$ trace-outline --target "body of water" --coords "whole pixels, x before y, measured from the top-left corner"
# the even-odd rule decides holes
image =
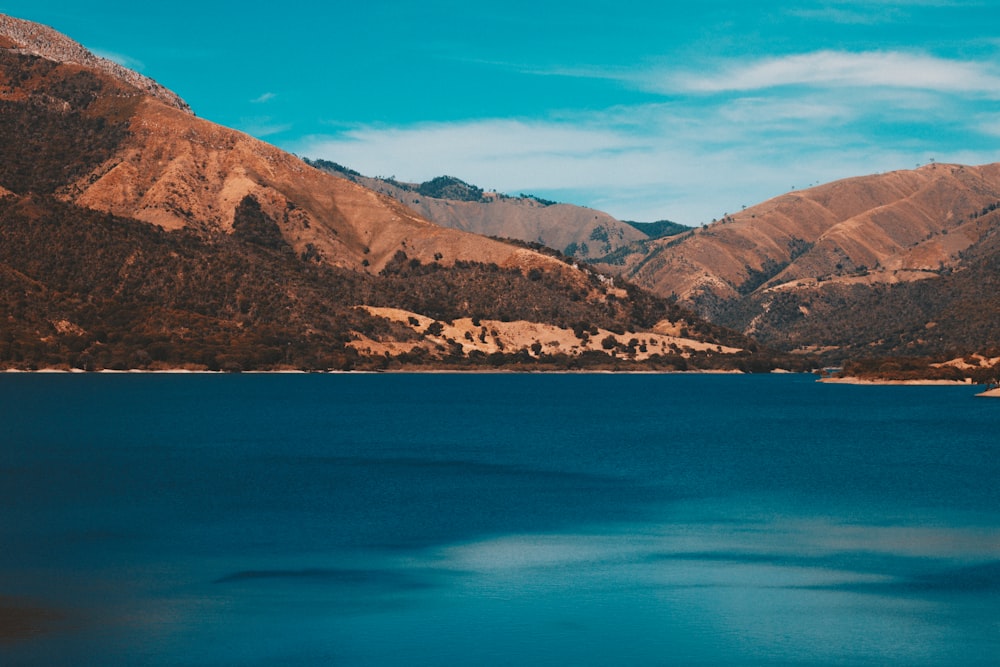
[[[418,375],[6,375],[0,377],[0,659],[4,665],[998,665],[1000,647],[1000,401],[974,398],[975,387],[878,387],[817,384],[811,376],[422,374]]]

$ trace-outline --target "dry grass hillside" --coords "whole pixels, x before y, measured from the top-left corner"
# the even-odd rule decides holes
[[[960,253],[978,241],[989,228],[982,216],[1000,202],[1000,164],[973,167],[932,163],[919,169],[848,179],[777,197],[690,233],[680,240],[658,241],[647,254],[628,257],[622,273],[657,293],[676,296],[709,312],[716,301],[736,299],[758,290],[780,289],[812,281],[876,282],[891,283],[928,277],[960,264]]]
[[[917,169],[849,179],[783,195],[681,236],[648,244],[648,252],[630,254],[617,269],[639,284],[661,295],[673,295],[708,318],[788,349],[864,354],[971,352],[991,344],[1000,328],[996,301],[979,299],[982,286],[994,283],[995,236],[1000,232],[1000,164],[973,166],[931,164]]]
[[[562,268],[552,259],[487,239],[442,228],[423,219],[390,198],[308,166],[296,157],[247,135],[185,114],[147,98],[130,121],[130,135],[118,153],[65,189],[66,198],[81,205],[148,222],[169,230],[189,227],[226,232],[231,231],[237,206],[249,195],[256,199],[296,252],[333,266],[377,272],[400,250],[417,259],[450,263],[457,259],[493,262],[503,266]]]
[[[321,170],[250,136],[197,118],[146,78],[137,79],[88,55],[79,45],[43,26],[0,19],[0,178],[0,367],[244,369],[445,367],[602,368],[721,368],[765,371],[778,362],[747,338],[708,323],[665,300],[545,252],[433,224],[394,199]],[[478,321],[476,333],[460,327]]]
[[[422,184],[407,183],[363,176],[333,163],[317,160],[312,164],[392,198],[436,224],[485,236],[515,239],[544,245],[576,259],[592,262],[621,251],[631,244],[649,239],[646,233],[603,212],[570,204],[552,202],[529,196],[513,197],[485,191],[452,177],[441,177]]]
[[[247,135],[195,117],[179,97],[150,80],[108,60],[97,57],[72,40],[47,27],[0,14],[0,38],[7,43],[0,80],[0,100],[17,105],[22,126],[10,128],[10,150],[24,152],[15,158],[24,163],[41,152],[40,162],[56,161],[68,143],[85,142],[86,154],[64,156],[76,178],[39,187],[37,177],[13,191],[57,190],[62,199],[93,209],[148,222],[169,230],[185,228],[231,232],[236,209],[248,195],[254,198],[295,252],[328,265],[377,272],[400,250],[422,261],[476,260],[527,270],[537,266],[559,271],[563,267],[551,258],[431,224],[394,200],[310,167],[295,157]],[[24,141],[24,134],[39,135],[35,145]],[[51,126],[39,129],[39,110]],[[101,151],[89,149],[103,141]]]

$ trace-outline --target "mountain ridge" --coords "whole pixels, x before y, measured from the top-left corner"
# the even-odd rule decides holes
[[[949,291],[955,273],[971,269],[989,273],[988,263],[970,264],[970,252],[996,234],[1000,223],[1000,164],[972,166],[931,163],[917,169],[850,178],[779,196],[681,236],[648,244],[646,251],[626,256],[618,267],[607,266],[659,295],[671,296],[708,318],[785,349],[836,347],[840,355],[876,351],[893,354],[912,352],[942,354],[959,344],[960,335],[950,339],[942,329],[933,337],[936,342],[921,339],[915,332],[936,318],[932,312],[921,322],[914,296],[902,299],[901,295],[923,293],[930,302],[942,303],[933,290]],[[868,311],[893,298],[911,303],[904,326],[907,333],[897,347],[884,344],[884,337],[862,322]],[[973,316],[999,329],[1000,313],[994,305]],[[978,345],[993,345],[997,336],[986,336]],[[930,281],[919,288],[912,283]],[[840,336],[825,335],[836,329]],[[992,279],[983,273],[982,283]]]
[[[13,47],[23,53],[34,55],[65,64],[78,64],[82,66],[97,69],[113,76],[175,108],[189,113],[193,113],[189,105],[175,93],[148,77],[108,59],[96,55],[78,43],[48,26],[20,19],[0,13],[0,46],[7,48]]]
[[[770,369],[776,361],[747,338],[706,322],[671,303],[555,255],[434,224],[393,199],[309,166],[294,156],[247,135],[206,121],[99,62],[79,57],[75,41],[53,37],[49,29],[9,21],[0,54],[0,193],[0,368],[268,370],[284,369],[501,368]],[[46,57],[23,46],[21,34],[48,44]]]
[[[791,192],[750,207],[701,228],[676,229],[669,237],[624,239],[612,251],[588,260],[602,271],[618,275],[695,310],[704,317],[787,351],[824,355],[832,364],[856,355],[946,355],[988,351],[1000,338],[1000,314],[989,302],[979,309],[965,306],[977,282],[950,275],[970,268],[968,256],[997,228],[1000,203],[1000,164],[974,166],[931,163],[915,169],[853,177]],[[425,201],[406,201],[420,186],[370,178],[372,184],[414,208]],[[458,226],[465,223],[446,220],[465,207],[493,207],[475,200],[496,195],[471,186],[470,203],[449,201],[444,223]],[[879,320],[894,327],[892,336],[864,321],[866,313],[879,313]],[[974,266],[980,284],[990,284],[989,263],[983,260]],[[949,306],[938,293],[955,293]],[[386,184],[402,186],[402,192],[386,190]],[[963,312],[963,317],[948,317],[947,311]],[[511,235],[530,240],[531,232]],[[549,203],[532,206],[549,211]],[[343,170],[357,180],[360,173]],[[953,283],[966,285],[956,292]],[[916,281],[933,281],[918,287]]]
[[[848,268],[926,271],[936,270],[938,260],[955,261],[957,253],[972,243],[971,237],[944,244],[938,236],[960,227],[975,213],[1000,202],[1000,165],[967,166],[932,164],[917,170],[905,170],[870,176],[856,177],[785,194],[734,214],[697,230],[693,236],[670,248],[684,249],[687,262],[700,262],[696,246],[708,248],[726,256],[727,261],[711,263],[712,285],[722,288],[722,296],[733,296],[750,276],[748,271],[762,271],[767,261],[788,264],[761,284],[767,288],[799,279],[844,271],[834,259],[848,261]],[[698,285],[656,271],[645,257],[643,266],[630,266],[625,272],[648,286],[661,279],[660,292],[668,288],[684,299],[693,299]],[[933,249],[935,244],[941,253],[919,252]]]
[[[403,183],[395,180],[365,176],[354,170],[326,160],[307,160],[312,165],[391,197],[426,218],[442,226],[492,237],[511,238],[531,243],[540,243],[578,260],[599,264],[606,256],[623,251],[628,245],[650,239],[650,235],[642,229],[643,224],[621,221],[604,212],[576,205],[545,200],[529,195],[511,196],[482,190],[455,177],[442,176],[423,183]],[[666,221],[648,228],[657,233],[678,233],[688,228]]]

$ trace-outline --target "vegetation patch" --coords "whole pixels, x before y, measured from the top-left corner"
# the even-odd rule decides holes
[[[485,201],[484,193],[482,189],[451,176],[441,176],[420,184],[417,188],[417,192],[423,196],[441,199],[472,202],[481,202]]]
[[[290,368],[317,370],[409,366],[432,367],[660,369],[717,368],[765,370],[785,363],[734,332],[706,323],[675,305],[630,285],[611,288],[608,277],[587,270],[586,286],[571,285],[555,271],[522,271],[493,264],[461,261],[449,266],[412,260],[400,251],[377,277],[302,260],[276,240],[275,226],[251,196],[241,202],[234,234],[178,230],[169,232],[141,222],[74,206],[47,195],[0,198],[0,367],[110,369],[193,368],[236,371]],[[545,345],[463,354],[458,340],[446,340],[449,322],[466,317],[475,322],[543,322],[587,335],[596,330],[615,339],[611,347],[575,356]],[[628,357],[650,338],[639,333],[663,320],[684,321],[684,334],[712,343],[691,356],[664,347],[642,363]],[[410,343],[396,355],[363,355],[353,344],[360,339]],[[395,308],[421,314],[419,332],[407,320],[399,322],[359,309],[359,305]],[[741,354],[720,354],[721,345],[745,349]],[[488,341],[494,334],[476,329]]]

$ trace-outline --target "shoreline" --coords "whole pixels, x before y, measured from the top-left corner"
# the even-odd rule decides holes
[[[252,370],[235,372],[185,369],[166,369],[146,370],[142,369],[116,370],[105,369],[90,371],[79,369],[67,369],[48,368],[34,370],[12,369],[0,369],[0,374],[91,375],[138,375],[161,374],[202,375],[340,375],[344,374],[365,375],[390,374],[610,374],[623,375],[627,374],[660,375],[752,375],[739,370],[689,370],[685,371],[663,370],[612,370],[608,369],[580,370],[481,369],[470,370],[456,369],[419,369],[351,370],[319,370],[313,371],[289,369],[279,370]],[[794,371],[782,370],[775,370],[757,375],[781,374],[794,374]]]
[[[959,380],[921,379],[899,380],[867,379],[855,377],[845,377],[841,378],[820,378],[817,382],[828,384],[839,384],[869,386],[975,386],[971,380],[967,381]]]
[[[312,371],[299,369],[253,370],[234,372],[182,368],[170,369],[139,369],[119,370],[105,369],[90,371],[77,368],[45,368],[33,370],[7,368],[0,370],[0,375],[39,375],[254,375],[364,375],[395,374],[406,375],[429,374],[464,374],[479,375],[514,374],[661,375],[755,375],[738,370],[711,369],[678,371],[674,370],[622,370],[600,369],[587,370],[491,369],[486,368],[474,369],[424,368],[369,370],[341,370],[337,369]],[[983,386],[976,385],[970,380],[912,379],[906,380],[868,379],[856,377],[818,377],[816,383],[861,386],[913,386],[968,387]],[[784,369],[775,369],[766,373],[757,373],[756,375],[773,375],[789,374],[816,375],[809,372],[798,373]],[[1000,387],[979,392],[974,396],[1000,398]]]

